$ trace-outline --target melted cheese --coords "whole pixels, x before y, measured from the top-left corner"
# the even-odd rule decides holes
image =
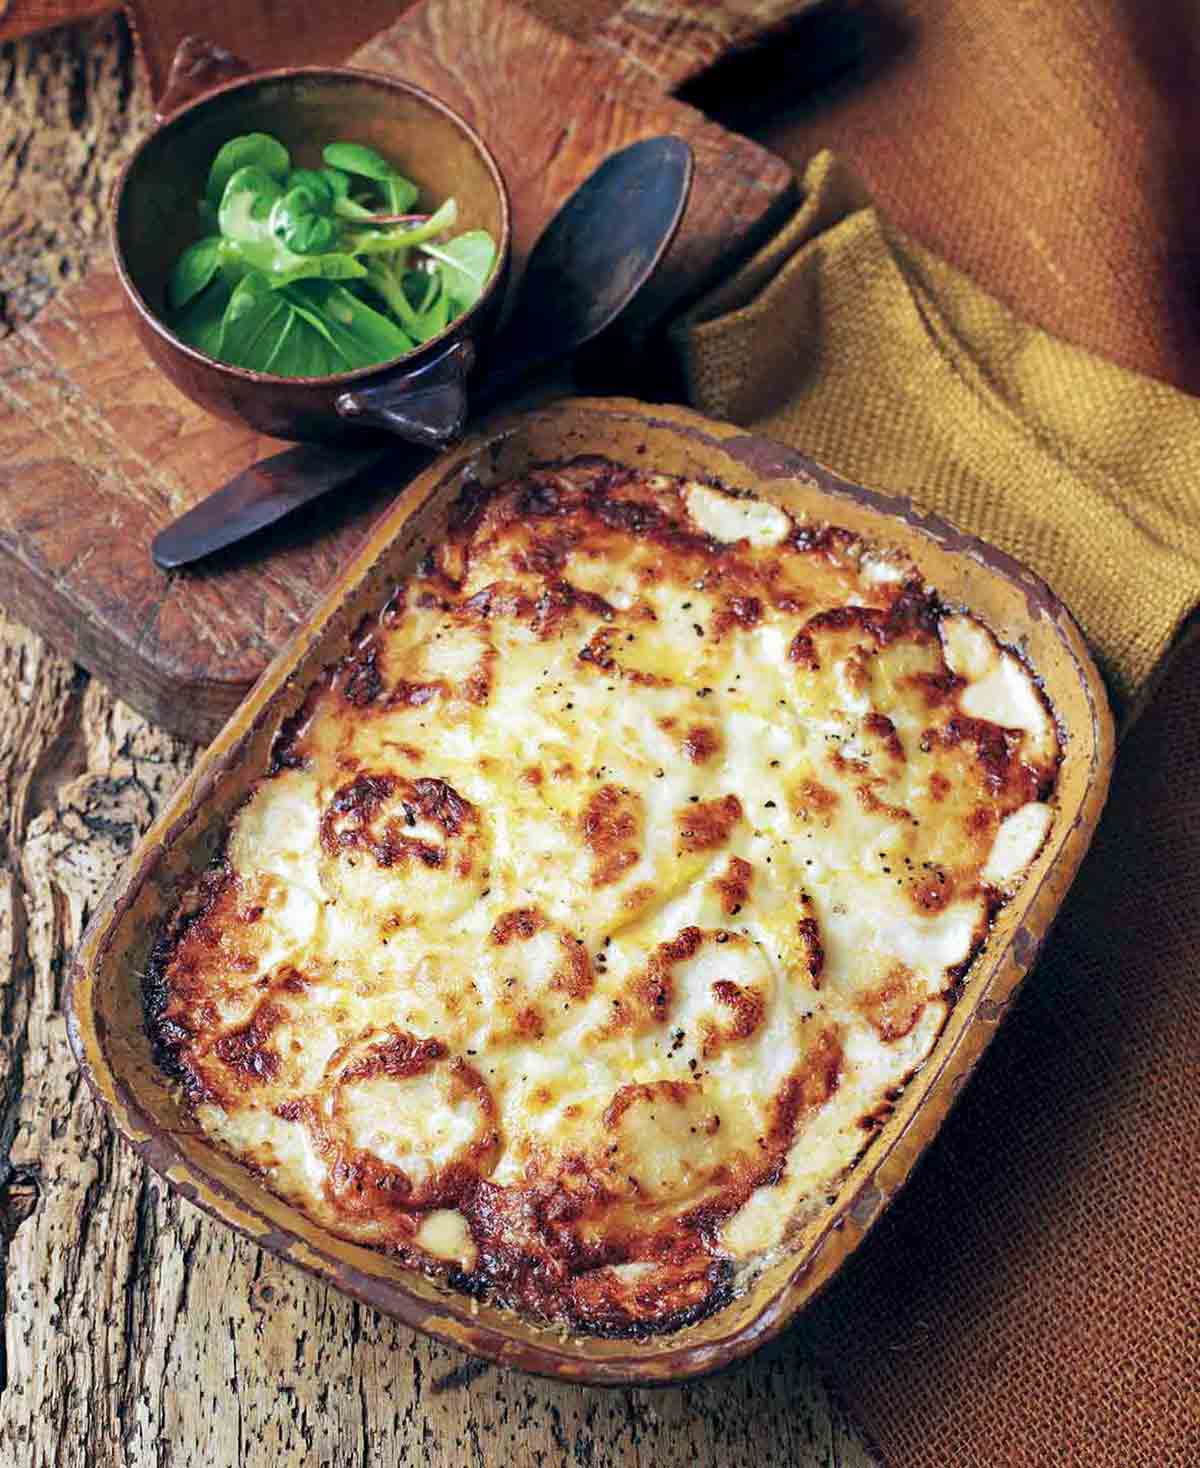
[[[798,523],[776,505],[589,460],[536,472],[470,506],[428,573],[407,585],[320,683],[232,826],[225,858],[160,945],[149,1009],[159,1048],[183,1079],[201,1127],[327,1227],[537,1316],[604,1333],[669,1329],[706,1312],[819,1211],[935,1043],[994,906],[1013,890],[1048,835],[1059,749],[1051,714],[1026,666],[969,613],[945,614],[908,560],[835,529]]]
[[[790,519],[781,509],[765,501],[752,498],[735,498],[726,493],[704,485],[690,485],[684,493],[684,501],[689,517],[695,525],[718,541],[735,543],[742,540],[755,547],[776,546],[783,542],[792,528]]]

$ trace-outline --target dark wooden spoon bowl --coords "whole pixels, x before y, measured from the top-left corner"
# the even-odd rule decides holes
[[[395,416],[414,409],[413,438],[436,445],[462,426],[439,421],[462,394],[463,381],[495,325],[504,294],[510,254],[510,208],[506,186],[494,157],[474,129],[447,105],[417,87],[395,78],[346,68],[304,67],[262,72],[217,86],[173,114],[138,146],[117,180],[112,213],[112,246],[118,275],[139,337],[154,361],[180,391],[222,418],[275,437],[305,441],[335,441],[360,436],[368,423],[339,414],[337,399],[350,390],[387,383]],[[166,282],[176,258],[202,232],[197,209],[213,156],[227,139],[255,130],[279,137],[299,166],[319,167],[321,146],[338,138],[369,143],[420,186],[422,202],[432,207],[454,195],[460,210],[457,229],[487,229],[498,243],[497,265],[479,301],[435,338],[391,362],[329,377],[296,378],[249,370],[218,361],[179,340],[164,323]]]

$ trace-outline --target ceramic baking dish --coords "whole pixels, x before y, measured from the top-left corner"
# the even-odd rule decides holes
[[[320,605],[265,673],[145,837],[88,929],[74,962],[69,1003],[70,1040],[88,1082],[122,1134],[171,1185],[210,1214],[365,1303],[478,1355],[547,1375],[591,1383],[664,1383],[711,1372],[747,1354],[784,1327],[842,1265],[906,1178],[987,1044],[1038,950],[1088,846],[1105,798],[1113,749],[1112,724],[1102,683],[1077,627],[1043,582],[1005,555],[892,497],[855,486],[789,449],[684,411],[611,399],[566,401],[498,423],[435,463],[401,495]],[[1019,894],[1002,912],[930,1057],[825,1214],[802,1233],[796,1249],[718,1313],[678,1333],[637,1341],[571,1337],[449,1291],[387,1257],[339,1239],[270,1193],[250,1171],[212,1146],[191,1123],[153,1062],[142,1022],[140,980],[155,932],[182,881],[208,864],[248,787],[264,769],[275,733],[365,614],[379,610],[396,580],[413,572],[426,548],[444,532],[447,509],[466,479],[492,483],[539,461],[566,459],[582,452],[685,476],[713,476],[732,489],[746,489],[908,551],[948,602],[967,604],[1037,669],[1064,728],[1066,750],[1058,785],[1059,819]]]

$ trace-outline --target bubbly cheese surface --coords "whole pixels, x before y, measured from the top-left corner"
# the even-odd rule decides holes
[[[186,897],[158,948],[146,989],[147,1017],[163,1063],[181,1078],[200,1126],[323,1225],[537,1318],[611,1335],[677,1328],[717,1307],[740,1279],[816,1217],[933,1046],[996,907],[1013,891],[1049,834],[1060,749],[1052,714],[1027,667],[968,612],[947,610],[905,557],[753,499],[589,459],[539,469],[497,490],[465,495],[452,534],[312,691],[233,824],[224,858]]]

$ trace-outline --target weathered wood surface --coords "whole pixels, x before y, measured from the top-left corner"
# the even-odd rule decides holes
[[[772,32],[794,21],[799,14],[823,4],[826,0],[722,0],[718,3],[681,5],[672,0],[626,0],[598,23],[588,37],[592,45],[610,50],[625,63],[631,63],[664,91],[673,90],[696,77],[732,51],[769,37]]]
[[[249,4],[246,0],[126,0],[125,6],[139,40],[139,49],[154,98],[163,90],[178,42],[195,33],[225,46],[256,65],[339,62],[352,50],[383,30],[419,0],[356,0],[353,5],[291,3],[287,0]],[[557,29],[586,42],[598,25],[619,8],[637,9],[640,0],[521,0],[525,7]],[[747,0],[716,0],[710,8],[721,15],[744,4]],[[785,3],[781,0],[749,0],[754,3]]]
[[[16,1468],[361,1468],[407,1464],[443,1468],[575,1464],[601,1468],[775,1468],[868,1468],[869,1460],[788,1338],[725,1378],[676,1391],[598,1392],[505,1373],[428,1342],[288,1269],[170,1195],[111,1134],[76,1074],[65,1037],[61,990],[66,958],[102,890],[195,751],[146,722],[25,629],[0,614],[0,1303],[0,1466]],[[77,276],[89,250],[88,221],[55,230],[44,206],[78,192],[85,211],[98,201],[127,133],[140,127],[145,108],[129,67],[128,37],[115,21],[0,50],[6,108],[0,128],[0,223],[9,316],[31,317],[59,281]]]
[[[8,40],[106,13],[112,8],[111,0],[0,0],[0,40]]]
[[[352,492],[295,525],[264,555],[230,556],[201,574],[165,576],[148,559],[156,531],[277,443],[219,423],[176,392],[152,366],[127,323],[114,274],[100,265],[0,349],[0,603],[103,678],[140,710],[173,729],[206,738],[220,726],[370,523],[382,496]],[[501,0],[427,0],[355,56],[358,62],[421,82],[470,117],[496,150],[514,198],[514,271],[559,203],[607,153],[639,137],[670,130],[687,136],[698,158],[694,190],[678,239],[637,306],[643,318],[660,314],[721,271],[778,217],[793,186],[791,170],[758,145],[721,130],[692,108],[661,94],[635,64],[587,47]],[[5,228],[29,247],[57,244],[54,221],[74,217],[76,177],[42,192],[56,207],[27,221],[17,193]],[[129,125],[106,151],[115,159],[150,120],[121,42],[115,45],[116,99]],[[113,170],[84,151],[78,161],[92,238]],[[104,62],[85,50],[62,79],[66,93],[102,72]],[[39,140],[31,118],[27,145],[61,173],[65,162]],[[28,314],[36,270],[30,265],[14,314]],[[78,121],[86,91],[67,104],[64,122]],[[21,163],[20,145],[7,159],[10,180]],[[636,390],[627,361],[620,386]]]
[[[242,56],[258,65],[335,60],[388,25],[411,0],[358,0],[352,8],[323,5],[292,7],[283,27],[273,6],[246,6],[242,0],[131,0],[126,6],[141,37],[141,51],[155,97],[162,90],[175,48],[183,37],[196,32],[228,45],[236,43]],[[561,29],[631,57],[666,91],[698,74],[724,54],[821,0],[720,0],[683,6],[673,0],[592,0],[582,5],[568,0],[538,0],[530,6]],[[113,0],[0,0],[0,40],[112,11]]]

